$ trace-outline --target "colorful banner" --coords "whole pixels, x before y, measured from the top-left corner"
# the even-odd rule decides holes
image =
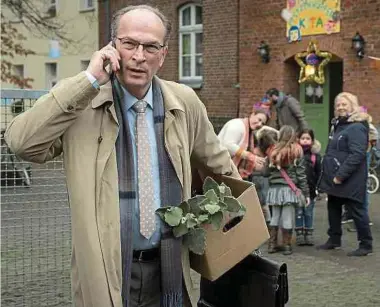
[[[341,0],[287,0],[287,9],[290,13],[290,17],[287,22],[287,36],[290,42],[300,40],[302,36],[337,33],[340,32],[340,14]]]

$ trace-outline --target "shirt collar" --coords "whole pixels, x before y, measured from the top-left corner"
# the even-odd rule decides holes
[[[122,87],[124,94],[124,102],[126,103],[127,109],[128,110],[133,107],[133,105],[140,99],[138,99],[128,92],[128,90],[123,87]],[[145,96],[142,100],[146,101],[152,110],[153,108],[153,99],[152,84],[151,84],[148,91]]]

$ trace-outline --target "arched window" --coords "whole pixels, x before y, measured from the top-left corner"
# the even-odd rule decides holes
[[[194,4],[189,4],[182,7],[179,11],[179,78],[181,82],[195,85],[198,83],[200,86],[203,76],[203,53],[202,49],[203,36],[202,13],[202,6]]]

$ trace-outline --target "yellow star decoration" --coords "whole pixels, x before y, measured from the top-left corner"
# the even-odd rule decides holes
[[[306,51],[298,53],[294,56],[295,60],[301,68],[300,69],[300,76],[298,82],[302,83],[306,81],[313,81],[319,84],[323,84],[325,82],[324,71],[324,66],[331,60],[332,54],[328,52],[320,52],[318,44],[316,40],[311,40],[308,46]],[[310,64],[306,63],[306,57],[314,53],[318,58],[324,58],[319,64]],[[301,59],[305,57],[305,60]]]

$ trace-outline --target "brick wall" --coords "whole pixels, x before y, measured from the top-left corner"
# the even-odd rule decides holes
[[[238,108],[239,94],[239,90],[236,86],[238,82],[238,67],[239,63],[238,58],[238,11],[237,0],[210,0],[202,1],[191,1],[191,3],[198,3],[202,4],[203,10],[203,37],[204,43],[203,52],[204,74],[203,85],[201,89],[195,90],[207,107],[208,111],[212,115],[216,122],[224,121],[226,117],[230,118],[236,116]],[[159,74],[163,79],[178,81],[179,77],[178,66],[178,10],[183,5],[189,3],[189,1],[156,0],[157,1],[128,1],[116,0],[111,2],[111,13],[118,9],[127,5],[138,4],[149,4],[158,7],[168,18],[172,22],[173,28],[171,39],[169,43],[169,52],[164,65]],[[99,7],[100,41],[100,45],[103,46],[107,43],[105,39],[106,23],[105,9],[104,5]]]
[[[213,120],[217,123],[224,122],[227,118],[249,114],[252,104],[259,100],[268,88],[277,87],[298,97],[299,86],[297,81],[299,69],[293,58],[295,53],[305,50],[312,36],[304,37],[300,43],[287,43],[285,32],[286,25],[279,15],[286,4],[285,0],[260,1],[254,0],[198,0],[193,2],[202,4],[203,9],[204,71],[203,87],[197,91]],[[380,123],[380,70],[375,68],[372,61],[366,58],[360,61],[356,58],[355,53],[351,48],[351,39],[358,30],[367,41],[366,54],[380,56],[380,0],[362,0],[350,1],[351,7],[345,7],[346,0],[341,0],[341,32],[337,34],[316,36],[320,49],[332,52],[335,60],[343,61],[344,79],[343,89],[358,94],[361,103],[367,106],[376,123]],[[173,31],[169,46],[169,54],[159,75],[168,80],[178,80],[178,9],[189,1],[181,0],[175,1],[169,0],[133,1],[111,0],[110,12],[127,5],[149,3],[161,9],[173,23]],[[102,47],[106,42],[107,27],[104,0],[99,8],[100,44]],[[262,63],[257,53],[257,48],[261,40],[268,42],[271,49],[271,60],[269,64]]]
[[[204,15],[204,69],[204,86],[202,90],[201,96],[207,107],[210,114],[214,116],[229,116],[233,117],[237,115],[239,101],[238,76],[239,75],[238,46],[239,35],[238,28],[238,0],[207,0],[202,2]]]
[[[287,3],[283,0],[265,1],[240,0],[240,7],[240,89],[241,113],[247,113],[251,106],[251,102],[258,100],[269,87],[278,87],[298,97],[298,87],[297,80],[298,68],[292,59],[295,53],[305,50],[312,36],[303,37],[301,42],[291,44],[287,43],[285,34],[286,24],[280,17],[280,13]],[[336,34],[314,36],[319,43],[320,49],[332,52],[336,60],[343,61],[343,89],[358,95],[361,103],[367,106],[376,123],[380,123],[380,70],[374,67],[374,62],[365,58],[361,61],[357,59],[355,53],[351,48],[351,39],[358,30],[367,42],[366,49],[366,55],[380,56],[380,1],[357,0],[351,2],[352,6],[346,8],[346,1],[341,0],[341,32]],[[271,49],[271,62],[267,64],[262,64],[256,50],[261,40],[267,41]]]

